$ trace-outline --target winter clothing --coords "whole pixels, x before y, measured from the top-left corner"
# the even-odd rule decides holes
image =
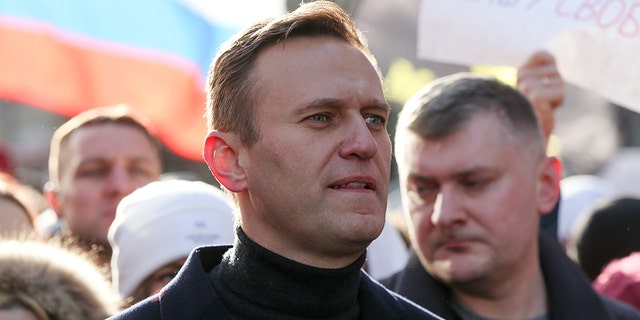
[[[237,234],[238,238],[233,248],[228,246],[204,247],[197,249],[190,257],[176,278],[158,294],[145,300],[111,320],[141,319],[304,319],[439,319],[410,302],[387,290],[360,269],[364,261],[364,255],[352,265],[339,269],[321,269],[301,264],[278,255],[250,240],[239,228]]]
[[[80,320],[101,320],[116,313],[119,307],[120,302],[104,275],[97,268],[82,256],[51,244],[27,240],[0,240],[0,296],[26,297],[32,303],[36,304],[38,308],[45,311],[51,319]]]
[[[580,217],[576,223],[568,249],[570,254],[575,258],[591,280],[595,280],[605,266],[614,259],[625,257],[635,251],[640,251],[640,238],[637,233],[640,228],[640,198],[625,196],[617,196],[599,201]]]
[[[640,319],[640,313],[628,306],[598,295],[591,287],[590,283],[578,267],[566,255],[556,240],[545,235],[541,235],[539,248],[542,271],[545,279],[548,297],[548,312],[547,316],[549,320],[592,319],[604,320],[609,319]],[[449,289],[444,285],[428,274],[420,262],[415,252],[412,253],[405,269],[389,278],[381,282],[392,290],[428,309],[446,319],[453,320],[460,318],[452,311]]]
[[[177,259],[185,258],[197,247],[207,245],[232,244],[234,237],[232,203],[220,189],[200,181],[174,180],[152,182],[136,190],[122,199],[117,208],[116,216],[109,230],[108,236],[113,252],[111,263],[113,286],[124,298],[129,297],[142,282],[156,270]]]

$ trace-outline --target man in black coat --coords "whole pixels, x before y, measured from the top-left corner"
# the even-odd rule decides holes
[[[439,319],[434,315],[381,286],[362,271],[366,248],[380,233],[384,224],[391,160],[391,145],[386,126],[390,109],[382,91],[381,76],[360,32],[339,6],[327,1],[305,3],[297,10],[281,17],[254,24],[226,44],[212,64],[209,75],[207,108],[209,131],[204,148],[204,157],[210,169],[222,186],[231,193],[237,207],[236,240],[232,247],[206,247],[197,249],[174,280],[158,294],[134,306],[113,319]]]
[[[463,73],[444,77],[426,86],[406,104],[400,115],[396,132],[396,152],[403,205],[413,249],[410,260],[405,269],[383,282],[391,289],[448,319],[640,319],[640,315],[633,309],[598,296],[578,268],[567,257],[556,240],[539,231],[541,215],[550,212],[558,202],[560,176],[558,160],[545,154],[545,136],[531,102],[519,91],[492,78]],[[557,74],[548,74],[543,86],[560,80]]]

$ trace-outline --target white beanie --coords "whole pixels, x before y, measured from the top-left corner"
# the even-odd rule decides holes
[[[108,239],[113,250],[111,262],[113,286],[125,298],[131,295],[144,279],[161,267],[174,260],[187,257],[194,248],[205,245],[232,244],[234,239],[233,213],[232,204],[223,192],[214,186],[198,181],[174,180],[166,180],[153,182],[138,189],[122,199],[117,208],[116,216],[109,230]]]
[[[614,195],[614,189],[612,184],[604,178],[593,175],[574,175],[563,178],[560,183],[561,196],[558,211],[558,226],[557,233],[558,239],[562,242],[567,242],[576,223],[582,215],[586,214],[588,209],[600,200]]]

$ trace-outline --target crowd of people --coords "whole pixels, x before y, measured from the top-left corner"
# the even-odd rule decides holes
[[[439,78],[418,91],[401,109],[393,142],[386,128],[392,111],[385,98],[381,73],[361,31],[339,6],[326,0],[301,4],[294,12],[252,24],[225,43],[211,64],[207,84],[206,127],[203,159],[220,186],[177,178],[164,178],[160,146],[149,121],[126,105],[93,108],[70,119],[52,134],[47,182],[41,193],[12,176],[9,158],[0,163],[0,318],[18,319],[514,319],[640,319],[640,251],[635,214],[640,210],[640,198],[614,196],[610,191],[593,192],[600,184],[576,193],[563,180],[561,159],[547,154],[547,144],[554,127],[554,113],[564,103],[565,86],[552,55],[535,51],[519,68],[515,88],[490,77],[465,72]],[[405,227],[397,228],[386,219],[392,157],[396,156]]]

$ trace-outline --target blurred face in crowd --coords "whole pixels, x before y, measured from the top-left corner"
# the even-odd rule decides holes
[[[16,306],[6,309],[0,309],[0,319],[7,320],[40,320],[34,313],[27,309],[21,307]]]
[[[557,182],[552,159],[544,157],[542,144],[536,147],[530,147],[506,129],[495,112],[484,112],[473,116],[458,130],[440,140],[427,140],[407,130],[402,153],[397,155],[399,164],[402,193],[410,234],[422,262],[429,272],[444,282],[459,288],[472,288],[477,285],[496,284],[507,275],[526,268],[528,264],[537,264],[537,237],[540,212],[548,212],[553,206],[557,197],[555,186]]]
[[[137,302],[157,293],[173,279],[186,261],[186,258],[179,258],[167,264],[153,272],[150,276],[146,278],[138,288],[137,292],[134,292],[134,298]]]
[[[137,188],[157,179],[161,172],[161,164],[159,156],[154,146],[147,136],[139,129],[129,125],[114,123],[105,123],[81,127],[71,134],[61,147],[60,156],[59,184],[53,195],[52,206],[58,215],[64,218],[71,232],[81,238],[107,244],[108,229],[115,216],[116,208],[120,200]]]
[[[7,234],[19,233],[23,231],[27,231],[33,229],[29,215],[22,206],[21,206],[14,200],[0,195],[0,235]]]
[[[296,261],[321,267],[339,267],[352,263],[381,231],[384,223],[390,170],[391,150],[390,140],[386,127],[389,108],[382,91],[380,78],[370,61],[353,46],[330,37],[311,38],[297,37],[264,49],[258,58],[254,73],[256,81],[256,125],[260,140],[251,146],[236,145],[238,161],[244,176],[234,182],[216,175],[229,190],[238,192],[242,226],[249,237],[271,250]],[[214,143],[211,134],[207,143]]]

